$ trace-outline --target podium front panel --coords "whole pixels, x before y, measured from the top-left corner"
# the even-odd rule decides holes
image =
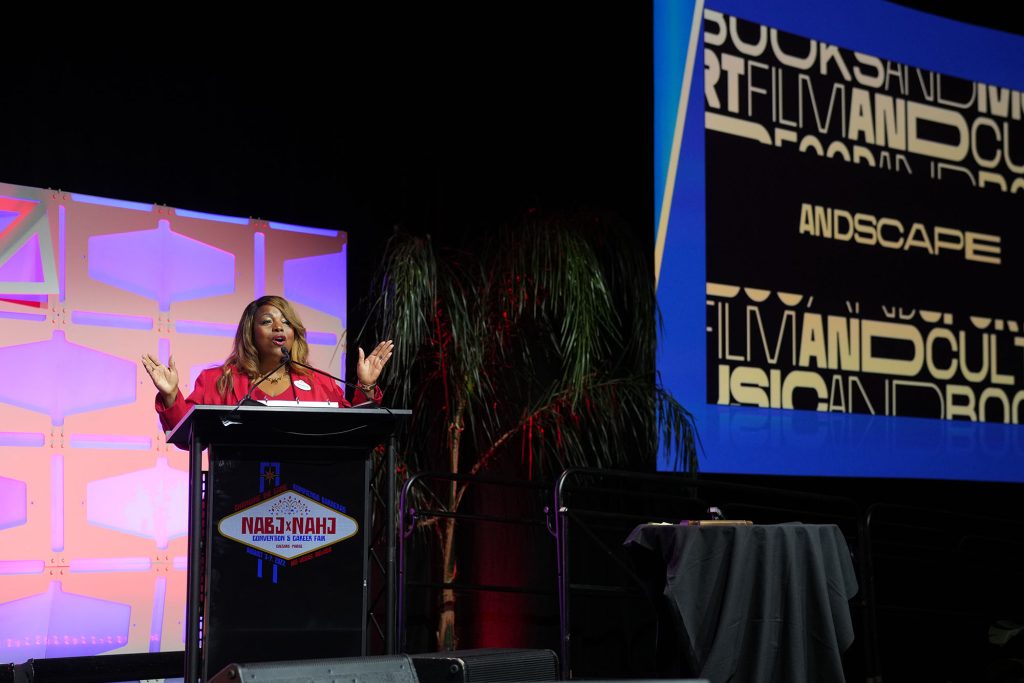
[[[369,459],[342,457],[333,448],[220,444],[210,447],[206,500],[206,537],[203,635],[203,680],[231,663],[314,658],[362,656],[365,652],[367,546],[370,520],[368,510]]]

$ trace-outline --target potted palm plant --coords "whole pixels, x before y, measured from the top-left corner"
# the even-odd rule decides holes
[[[690,413],[660,386],[654,367],[657,309],[650,261],[624,226],[608,216],[594,214],[544,215],[532,212],[519,221],[488,232],[485,239],[464,250],[436,250],[430,238],[397,231],[390,240],[370,291],[371,315],[378,323],[377,337],[399,341],[386,379],[392,404],[411,408],[414,416],[398,448],[406,471],[440,471],[478,475],[506,454],[528,449],[527,472],[547,477],[567,467],[617,467],[653,470],[659,442],[673,454],[678,469],[696,471],[695,434]],[[456,572],[456,519],[430,519],[439,540],[443,582],[450,586]],[[455,592],[444,589],[437,629],[438,649],[455,648]],[[469,484],[453,481],[441,495],[447,512],[458,512]]]

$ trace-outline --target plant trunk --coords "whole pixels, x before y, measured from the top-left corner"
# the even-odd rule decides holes
[[[446,586],[442,591],[442,600],[437,632],[438,646],[439,650],[451,651],[458,648],[458,638],[455,627],[455,590]],[[442,551],[443,583],[448,584],[453,582],[457,574],[454,544],[456,521],[455,517],[448,517],[444,525]],[[463,428],[463,418],[466,405],[464,397],[460,395],[449,428],[449,440],[450,471],[453,475],[459,473],[459,452]],[[448,495],[448,512],[455,513],[461,500],[457,482],[453,479],[450,483]]]

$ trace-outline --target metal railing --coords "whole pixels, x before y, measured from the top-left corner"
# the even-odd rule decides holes
[[[402,488],[399,508],[397,606],[396,626],[399,651],[408,652],[408,615],[409,589],[413,587],[438,591],[449,589],[459,591],[511,593],[554,596],[554,588],[549,585],[522,585],[478,583],[459,578],[446,582],[442,580],[420,580],[409,576],[409,558],[420,529],[447,520],[455,520],[462,524],[488,524],[526,526],[550,531],[550,526],[546,515],[545,504],[550,498],[550,486],[533,482],[434,472],[425,472],[411,476]],[[525,515],[509,515],[475,512],[463,503],[456,511],[449,510],[445,497],[437,492],[437,486],[448,487],[461,485],[471,486],[478,489],[492,487],[507,491],[516,490],[526,493],[531,502]]]

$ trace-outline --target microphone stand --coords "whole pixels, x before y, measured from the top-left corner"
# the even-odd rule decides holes
[[[366,396],[366,392],[356,383],[348,382],[316,367],[300,362],[292,358],[289,349],[281,346],[282,361],[272,370],[253,383],[246,394],[230,413],[222,419],[223,425],[236,424],[232,417],[242,405],[266,407],[264,404],[251,398],[253,392],[257,386],[284,366],[290,363],[299,366],[328,377],[348,387],[359,389],[368,400],[366,402],[353,405],[353,408],[369,405],[376,405],[371,396]]]
[[[246,394],[228,415],[224,416],[221,421],[224,426],[232,424],[239,424],[231,418],[241,406],[256,406],[265,407],[265,404],[251,398],[252,393],[258,385],[275,373],[282,367],[288,364],[291,360],[290,354],[286,348],[282,347],[282,361],[272,370],[261,377],[254,383],[252,383]]]
[[[328,377],[348,387],[360,390],[368,400],[367,403],[374,403],[372,396],[368,396],[361,386],[357,383],[353,383],[346,381],[320,369],[298,361],[291,359],[289,354],[290,363],[299,366]],[[351,406],[353,407],[362,406],[366,403],[361,403]],[[287,350],[283,349],[284,353],[288,354]]]
[[[264,375],[251,385],[247,393],[236,407],[243,405],[253,406],[254,405],[262,406],[265,405],[251,398],[253,391],[265,380],[291,361],[290,353],[282,346],[282,353],[283,357],[281,362],[272,370]]]
[[[319,374],[326,376],[351,388],[361,388],[357,384],[348,382],[340,378],[334,376],[320,369],[297,361],[293,359],[290,362],[295,365],[311,370]]]

